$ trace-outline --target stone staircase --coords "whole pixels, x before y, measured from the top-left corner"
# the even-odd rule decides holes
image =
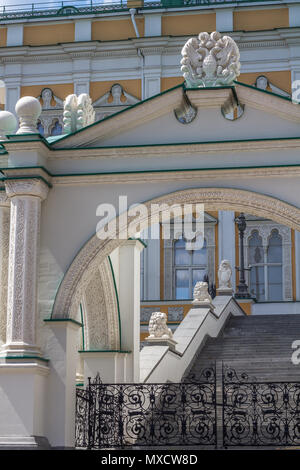
[[[251,380],[264,381],[300,381],[300,365],[294,365],[291,361],[291,356],[294,351],[291,346],[294,340],[300,340],[300,314],[288,315],[264,315],[237,317],[231,317],[223,330],[217,338],[208,338],[204,346],[197,353],[190,369],[185,375],[195,374],[196,379],[204,368],[216,362],[218,371],[222,366],[222,362],[232,367],[239,373],[246,372]]]

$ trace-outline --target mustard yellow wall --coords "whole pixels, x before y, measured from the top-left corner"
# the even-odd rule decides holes
[[[233,11],[233,26],[234,30],[241,31],[247,31],[266,30],[276,28],[289,27],[289,15],[288,8],[283,8],[279,9],[253,10]]]
[[[46,85],[48,84],[42,85],[22,86],[21,89],[21,97],[26,96],[32,96],[36,97],[40,96],[41,92],[44,88],[50,88],[57,97],[63,100],[70,94],[74,93],[74,88],[73,84],[69,83],[71,84],[56,84]]]
[[[57,24],[37,26],[24,26],[24,30],[23,43],[25,45],[34,45],[32,46],[54,44],[74,41],[75,35],[75,27],[74,23],[64,23],[62,24]]]
[[[125,19],[119,20],[112,20],[108,21],[102,20],[92,22],[92,40],[108,41],[113,40],[123,40],[136,37],[133,25],[131,19]],[[136,22],[137,26],[140,36],[144,36],[144,18],[136,18]]]
[[[94,101],[103,95],[108,92],[113,84],[118,83],[123,87],[126,92],[140,99],[141,99],[141,80],[137,79],[131,79],[127,80],[116,80],[112,81],[90,82],[90,94],[92,101]]]
[[[5,47],[7,42],[7,28],[0,28],[0,47]]]
[[[164,91],[176,86],[184,82],[184,81],[183,77],[168,77],[164,78],[161,78],[161,91]]]
[[[241,73],[237,80],[246,84],[253,85],[255,81],[258,76],[263,75],[267,77],[271,83],[284,90],[289,93],[291,92],[291,72],[288,70],[284,71],[279,71],[254,73]],[[268,91],[272,91],[270,88]]]
[[[171,35],[169,36],[192,35],[198,35],[202,31],[207,31],[211,32],[216,30],[216,17],[215,13],[193,13],[195,14],[185,15],[180,14],[172,16],[166,15],[162,16],[162,35],[164,36]]]
[[[252,311],[252,302],[238,302],[240,306],[244,311],[246,314],[247,315],[251,315]]]

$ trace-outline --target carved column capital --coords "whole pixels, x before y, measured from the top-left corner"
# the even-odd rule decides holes
[[[10,200],[6,193],[6,191],[0,191],[0,208],[9,208],[10,206]]]
[[[9,198],[12,198],[18,196],[29,196],[38,197],[42,200],[46,199],[49,189],[48,185],[44,181],[40,179],[34,178],[30,178],[28,179],[16,179],[6,180],[5,183],[6,193]]]

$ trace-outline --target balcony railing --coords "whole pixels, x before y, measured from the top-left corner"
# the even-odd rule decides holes
[[[132,7],[137,6],[142,9],[173,8],[203,6],[207,6],[221,4],[262,3],[266,2],[270,3],[270,0],[179,0],[168,0],[152,1],[144,0],[144,4],[141,0],[127,2],[126,0],[122,0],[107,2],[104,0],[76,0],[52,1],[37,3],[6,5],[1,4],[6,0],[0,1],[0,20],[11,20],[23,18],[55,17],[64,16],[71,16],[97,14],[101,14],[109,12],[125,11]]]

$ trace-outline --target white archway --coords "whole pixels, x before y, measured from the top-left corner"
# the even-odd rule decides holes
[[[141,231],[150,224],[150,204],[190,204],[203,203],[206,210],[222,210],[241,211],[270,219],[294,229],[300,231],[300,208],[294,206],[278,199],[259,193],[237,189],[221,188],[196,188],[167,194],[144,203],[148,209],[148,215],[141,219]],[[78,300],[79,294],[86,283],[90,273],[95,272],[115,248],[122,245],[126,241],[121,239],[99,239],[96,233],[84,246],[79,252],[63,278],[56,296],[52,312],[52,319],[61,318],[74,318],[74,314]],[[117,236],[124,232],[125,227],[120,226],[117,231]],[[113,288],[113,281],[111,277],[110,284],[110,292]],[[161,212],[157,208],[157,213]]]

